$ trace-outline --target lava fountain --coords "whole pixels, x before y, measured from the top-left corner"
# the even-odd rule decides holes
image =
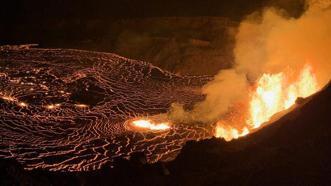
[[[217,122],[215,132],[215,137],[221,137],[228,141],[244,136],[257,129],[261,127],[263,123],[270,121],[271,117],[275,114],[289,108],[294,105],[297,98],[302,97],[304,98],[311,95],[319,90],[316,78],[313,72],[312,66],[307,64],[303,67],[298,76],[293,78],[293,73],[289,70],[275,74],[263,74],[257,81],[255,86],[249,95],[250,99],[248,108],[246,112],[246,116],[245,125],[241,129],[227,125],[222,121]]]

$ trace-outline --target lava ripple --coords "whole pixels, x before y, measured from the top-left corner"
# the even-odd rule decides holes
[[[48,170],[75,171],[84,171],[100,169],[103,165],[112,166],[115,157],[128,158],[135,152],[144,152],[148,162],[165,161],[173,159],[188,140],[198,140],[207,138],[212,135],[211,128],[197,124],[176,124],[169,130],[157,133],[144,133],[125,130],[124,123],[130,119],[142,116],[149,116],[168,112],[172,102],[179,102],[188,107],[203,99],[200,89],[211,78],[207,76],[181,76],[165,71],[146,62],[128,59],[114,54],[66,49],[53,49],[0,47],[0,158],[15,158],[27,169],[43,168]]]

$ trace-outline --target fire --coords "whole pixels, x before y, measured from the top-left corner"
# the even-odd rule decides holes
[[[215,131],[215,137],[221,137],[228,141],[234,139],[247,135],[250,131],[255,130],[260,127],[263,123],[268,122],[273,115],[279,112],[287,109],[294,105],[297,98],[300,97],[306,97],[314,93],[319,89],[317,83],[316,77],[313,73],[311,65],[305,65],[299,74],[299,76],[293,80],[291,80],[290,76],[287,72],[282,72],[275,74],[264,74],[258,79],[255,90],[251,92],[247,115],[248,119],[247,119],[244,127],[240,130],[234,127],[228,126],[221,122],[217,123]]]
[[[132,126],[136,128],[141,129],[157,131],[161,131],[170,129],[170,124],[167,122],[156,123],[150,120],[146,119],[140,119],[132,121]]]

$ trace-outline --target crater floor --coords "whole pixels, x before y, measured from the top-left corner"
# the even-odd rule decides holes
[[[127,59],[114,54],[64,49],[52,49],[20,48],[2,47],[0,53],[0,158],[15,158],[28,169],[42,168],[47,170],[78,171],[96,170],[105,165],[111,165],[114,158],[120,157],[129,158],[132,153],[139,152],[144,152],[149,162],[173,160],[187,140],[200,140],[212,136],[211,126],[203,126],[196,124],[187,125],[175,123],[170,130],[156,133],[136,132],[126,130],[124,126],[125,122],[133,118],[141,116],[149,116],[167,112],[172,102],[179,102],[187,107],[204,98],[200,93],[200,88],[211,78],[204,76],[179,76],[163,70],[145,62]]]

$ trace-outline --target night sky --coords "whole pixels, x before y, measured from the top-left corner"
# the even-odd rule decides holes
[[[139,17],[162,16],[237,16],[259,6],[268,3],[264,0],[252,0],[248,1],[238,0],[227,1],[213,0],[208,0],[204,1],[198,0],[166,0],[123,0],[119,1],[109,0],[90,1],[86,0],[80,0],[70,1],[64,0],[42,1],[44,0],[25,1],[19,0],[21,1],[7,1],[2,3],[1,8],[1,13],[3,18],[6,17],[6,21],[9,22],[13,20],[17,22],[31,21],[52,19],[75,18],[87,19],[88,18],[101,18],[118,17],[122,18],[127,17]]]

